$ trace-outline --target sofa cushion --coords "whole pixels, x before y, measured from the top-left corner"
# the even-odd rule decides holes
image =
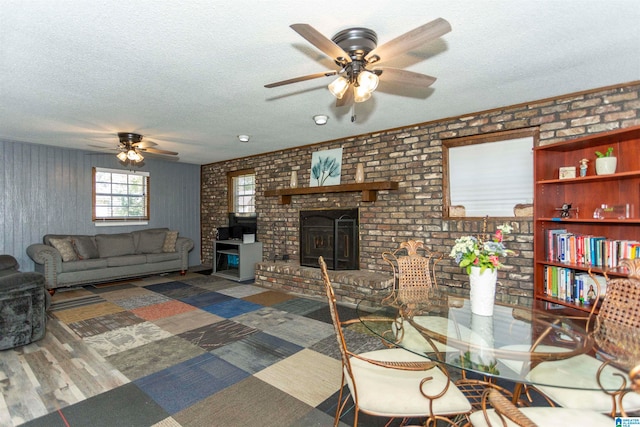
[[[53,238],[49,239],[52,246],[60,252],[63,262],[76,261],[78,257],[73,246],[71,237],[67,237],[63,238]]]
[[[116,256],[131,255],[135,253],[135,249],[132,235],[129,233],[123,233],[119,234],[98,234],[95,238],[99,254],[101,258],[106,258]]]
[[[166,232],[166,237],[163,244],[162,251],[163,252],[176,252],[176,244],[178,236],[178,231],[170,231]]]
[[[148,254],[146,255],[147,263],[154,263],[170,261],[178,259],[180,259],[180,254],[177,252],[168,252],[170,253]]]
[[[164,244],[167,232],[165,231],[145,231],[139,233],[136,253],[140,254],[144,254],[161,253],[163,250],[163,244]]]
[[[72,236],[72,240],[74,247],[79,259],[83,260],[90,259],[99,258],[98,250],[91,236]]]
[[[99,269],[107,267],[107,259],[89,259],[87,260],[82,260],[67,262],[63,264],[61,272],[66,272],[64,273],[73,272],[91,270]]]
[[[126,256],[109,257],[106,261],[108,267],[118,267],[136,265],[141,265],[145,264],[146,260],[146,255],[130,255]]]

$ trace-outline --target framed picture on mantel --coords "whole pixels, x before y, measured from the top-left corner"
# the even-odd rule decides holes
[[[312,155],[310,182],[310,187],[322,186],[339,185],[341,180],[342,148],[336,148],[338,149],[333,149],[314,152]]]

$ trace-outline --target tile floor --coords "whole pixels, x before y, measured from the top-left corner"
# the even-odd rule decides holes
[[[5,426],[249,426],[332,426],[340,379],[340,360],[327,306],[324,301],[305,298],[195,273],[184,275],[155,276],[141,280],[61,290],[54,295],[46,338],[24,347],[0,353],[0,425]],[[348,332],[357,352],[381,348],[378,339],[354,329]],[[383,425],[383,421],[364,416],[359,425]],[[343,318],[355,317],[355,310],[343,307]],[[340,426],[352,424],[347,413]]]

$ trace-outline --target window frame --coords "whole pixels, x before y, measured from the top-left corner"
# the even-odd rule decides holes
[[[131,171],[98,167],[92,167],[92,221],[97,225],[142,225],[147,224],[150,218],[150,176],[149,172],[143,171]],[[144,177],[143,184],[144,212],[143,216],[98,216],[97,211],[97,197],[103,194],[123,196],[121,194],[113,193],[97,193],[97,179],[98,173],[107,173],[127,176],[127,182],[129,176],[140,176]],[[128,193],[124,197],[132,197],[137,195]]]
[[[460,220],[481,218],[484,216],[458,215],[451,215],[450,209],[452,205],[450,174],[450,158],[449,149],[458,147],[498,142],[504,142],[517,139],[528,138],[532,138],[531,157],[531,203],[522,204],[519,206],[525,206],[533,203],[533,148],[539,145],[539,130],[536,126],[532,128],[524,128],[463,137],[444,139],[442,140],[443,160],[443,209],[442,214],[444,219]],[[512,219],[518,216],[515,213],[509,216],[500,216],[488,215],[493,218],[499,218]]]
[[[255,214],[256,210],[255,202],[256,196],[256,176],[255,171],[252,167],[251,169],[245,169],[233,171],[227,173],[227,177],[228,210],[229,213],[235,213],[247,215],[248,214]],[[253,199],[253,211],[249,213],[250,212],[236,212],[236,192],[235,179],[242,176],[246,176],[248,175],[252,175],[254,180]],[[250,206],[249,204],[244,206]]]

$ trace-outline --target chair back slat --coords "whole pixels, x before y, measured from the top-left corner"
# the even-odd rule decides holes
[[[425,249],[423,241],[409,240],[401,243],[396,250],[383,252],[382,257],[392,268],[393,276],[393,289],[383,302],[401,305],[405,305],[428,300],[437,286],[434,267],[442,258],[441,254]]]
[[[599,350],[612,359],[612,363],[628,369],[636,365],[640,357],[640,259],[622,260],[622,265],[629,269],[629,276],[625,278],[616,278],[608,280],[606,292],[601,306],[595,320],[594,338]]]

